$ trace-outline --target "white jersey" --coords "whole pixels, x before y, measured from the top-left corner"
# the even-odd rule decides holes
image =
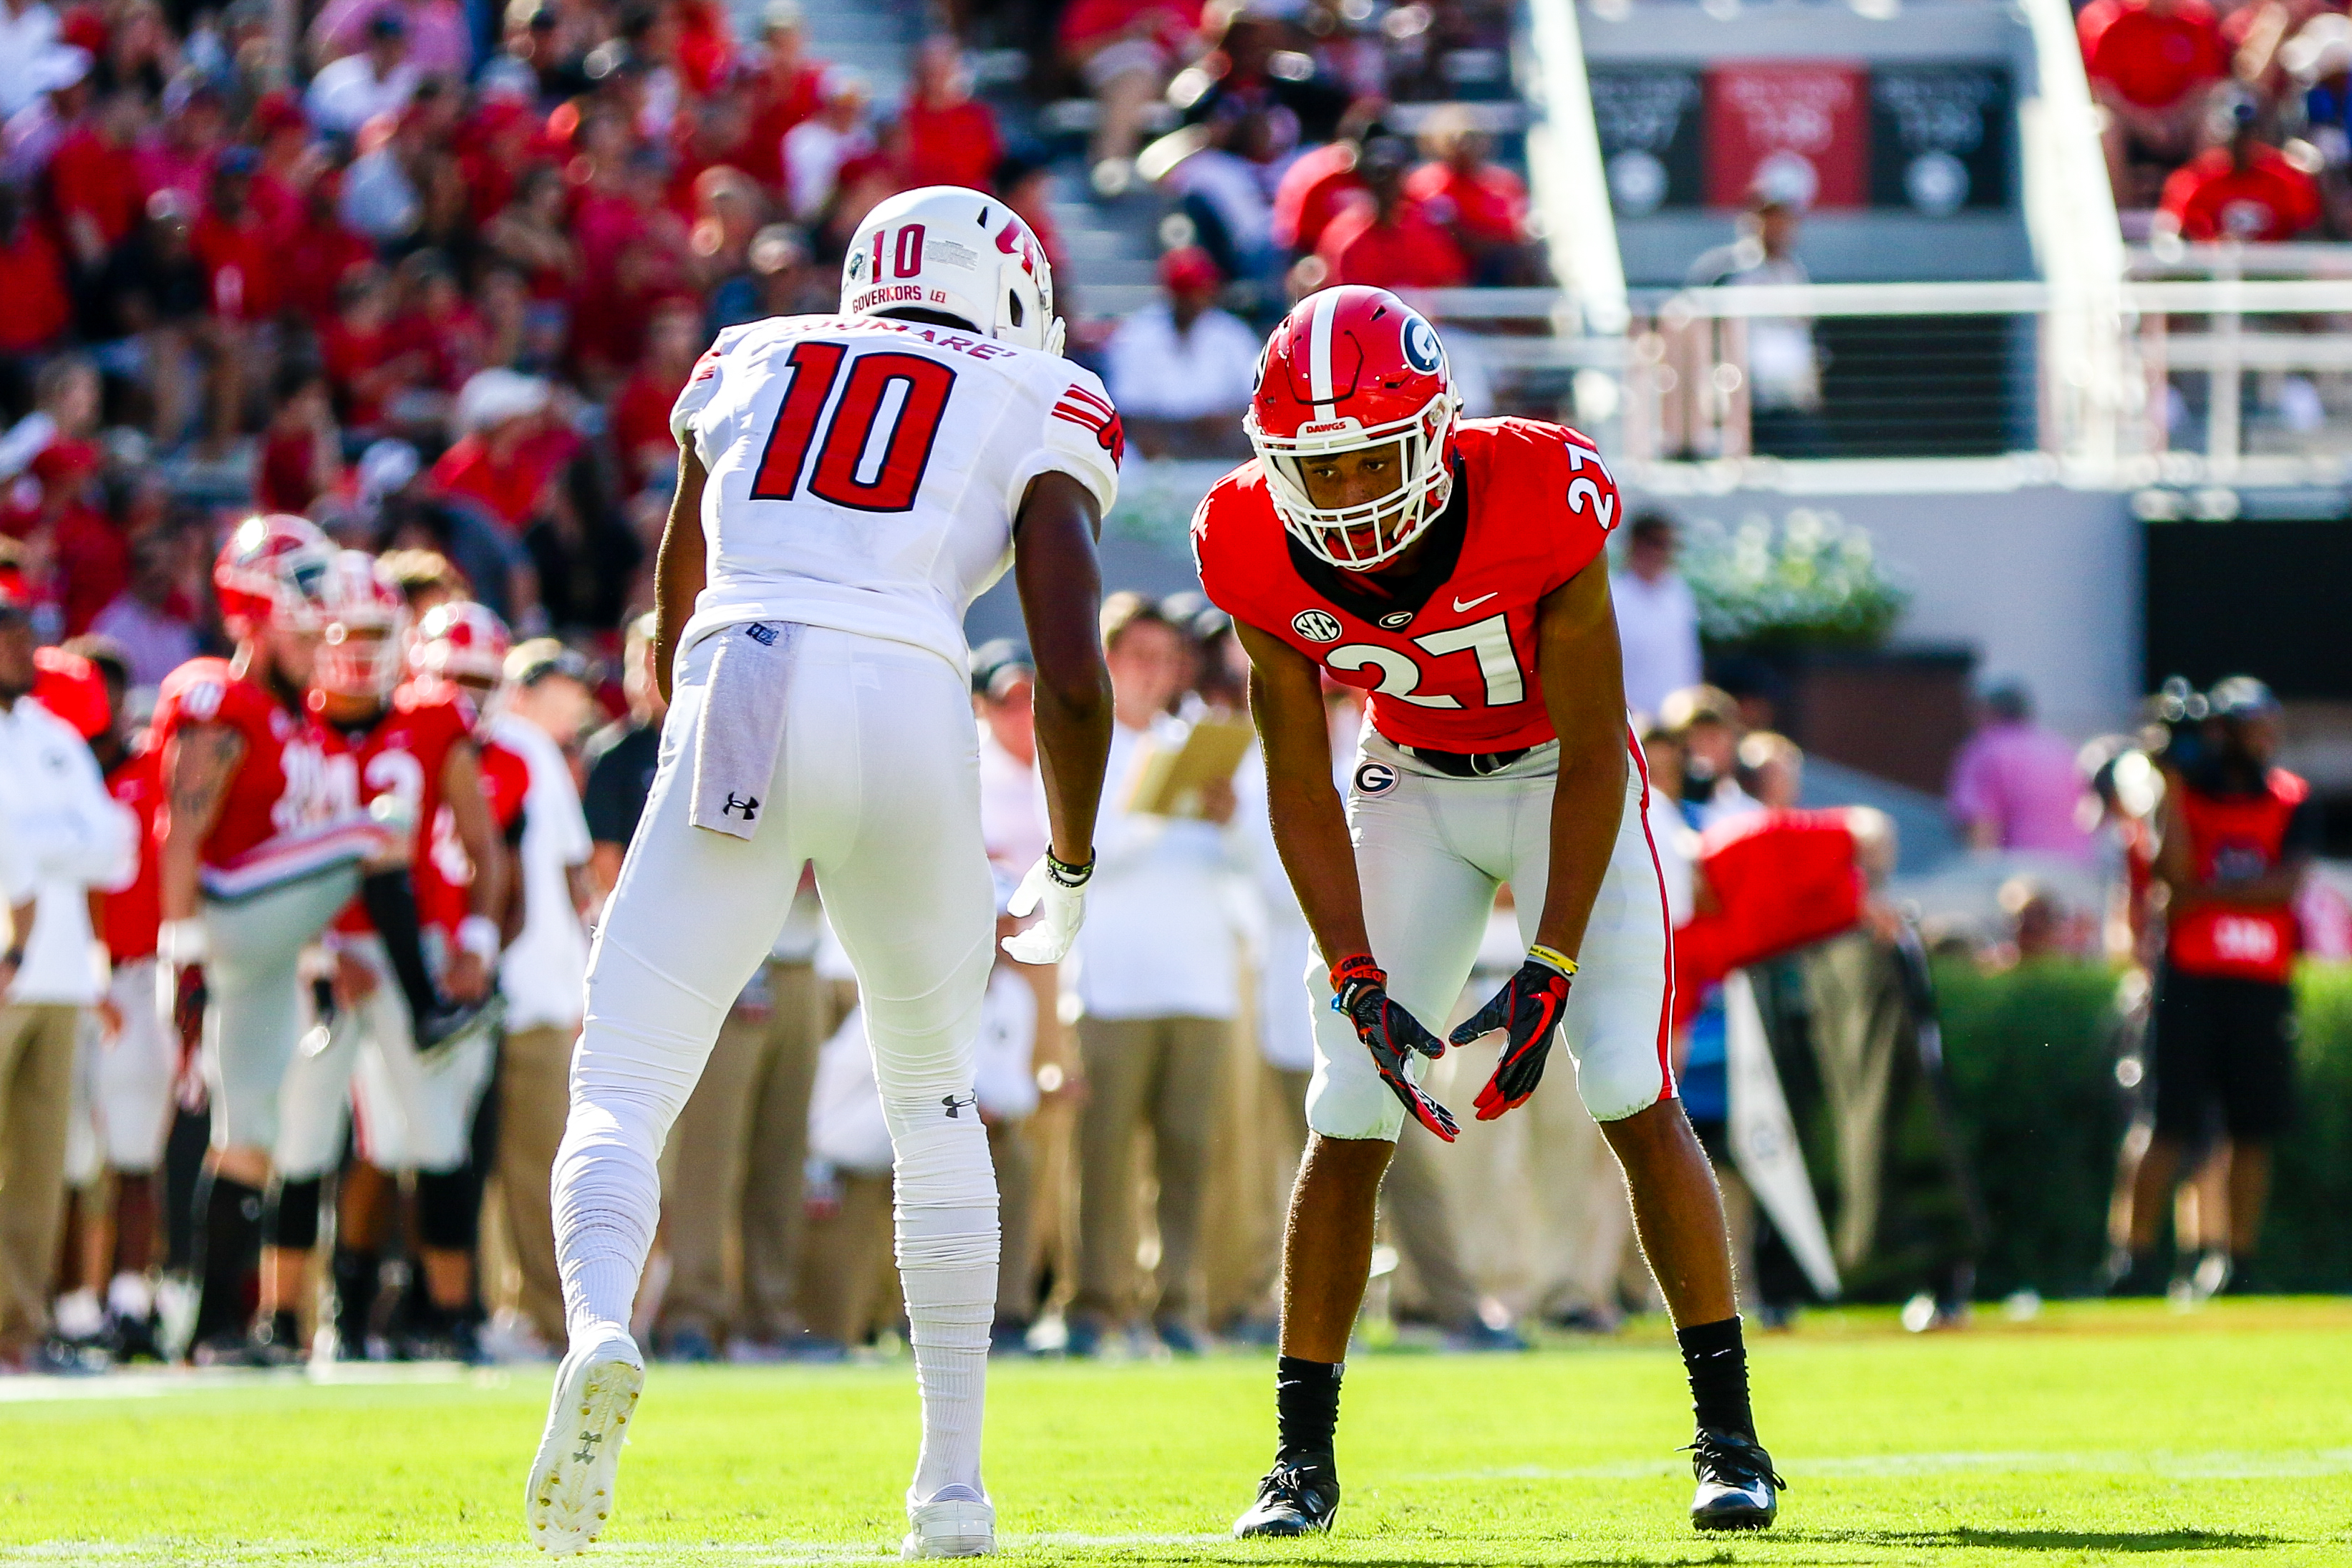
[[[708,578],[682,641],[717,626],[757,619],[796,622],[912,644],[965,668],[964,612],[1010,563],[1013,518],[1033,479],[1054,470],[1084,483],[1107,513],[1115,499],[1123,430],[1101,383],[1088,371],[1059,357],[944,327],[881,318],[803,316],[771,319],[726,330],[699,361],[670,418],[681,448],[690,440],[709,475],[702,503]]]

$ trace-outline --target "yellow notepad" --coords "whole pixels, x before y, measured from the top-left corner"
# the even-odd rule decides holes
[[[1201,816],[1201,791],[1209,783],[1230,780],[1255,737],[1254,727],[1245,720],[1211,715],[1192,723],[1180,746],[1165,744],[1155,736],[1145,738],[1126,808],[1136,813],[1194,818]]]

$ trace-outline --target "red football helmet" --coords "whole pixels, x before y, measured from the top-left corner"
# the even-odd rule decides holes
[[[313,683],[320,691],[336,696],[380,701],[391,694],[404,668],[409,618],[404,595],[368,553],[357,550],[334,552],[323,585],[323,635],[317,657]]]
[[[297,515],[280,513],[250,515],[236,526],[216,557],[213,579],[225,624],[242,623],[254,632],[270,626],[297,630],[316,630],[322,623],[320,593],[336,552],[330,539],[311,522]]]
[[[1364,570],[1393,558],[1445,507],[1451,495],[1454,423],[1459,405],[1444,351],[1431,324],[1391,291],[1361,286],[1342,286],[1318,292],[1297,306],[1274,331],[1259,362],[1256,390],[1244,424],[1265,477],[1269,496],[1287,529],[1318,557],[1343,569]],[[1400,479],[1396,488],[1373,501],[1340,508],[1318,507],[1305,484],[1304,468],[1313,458],[1392,444],[1398,447]]]
[[[433,608],[421,621],[409,662],[417,672],[449,680],[478,683],[485,689],[493,689],[501,681],[511,637],[502,619],[483,605],[470,601],[448,601]]]

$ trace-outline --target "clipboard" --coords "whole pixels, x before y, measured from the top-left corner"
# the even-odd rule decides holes
[[[1130,812],[1183,818],[1201,817],[1201,792],[1207,784],[1231,779],[1255,738],[1255,727],[1245,720],[1208,715],[1192,723],[1180,745],[1168,745],[1153,735],[1142,741],[1143,752],[1136,765],[1125,808]]]

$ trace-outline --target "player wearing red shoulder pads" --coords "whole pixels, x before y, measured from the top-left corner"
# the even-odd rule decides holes
[[[174,1030],[205,1018],[213,1146],[196,1200],[200,1300],[194,1350],[199,1361],[291,1361],[300,1352],[287,1338],[291,1321],[265,1314],[247,1330],[247,1297],[264,1234],[278,1235],[281,1212],[271,1162],[279,1133],[278,1090],[310,1017],[298,957],[358,888],[362,863],[385,843],[312,731],[305,703],[323,631],[324,585],[336,554],[331,541],[302,517],[251,516],[235,529],[215,562],[214,584],[235,648],[230,658],[190,660],[164,680],[152,731],[164,792],[157,846],[158,1005]]]
[[[406,1329],[419,1341],[404,1353],[472,1358],[468,1304],[476,1203],[467,1161],[470,1124],[492,1069],[491,974],[500,945],[498,921],[487,912],[468,914],[449,931],[421,928],[419,869],[429,858],[436,825],[450,815],[465,852],[482,868],[474,890],[486,912],[501,907],[505,857],[483,795],[470,698],[450,684],[398,685],[408,661],[409,616],[404,595],[370,555],[340,552],[325,581],[322,640],[309,701],[315,731],[373,816],[397,828],[398,844],[373,866],[330,934],[338,1005],[321,1047],[297,1056],[281,1093],[281,1214],[339,1164],[354,1107],[362,1171],[341,1194],[334,1259],[339,1351],[363,1355],[381,1231],[389,1215],[390,1182],[367,1173],[415,1173],[425,1310]],[[271,1271],[299,1292],[312,1248],[305,1244]]]
[[[1511,884],[1528,953],[1516,976],[1450,1038],[1454,1047],[1498,1035],[1499,1060],[1476,1103],[1482,1121],[1504,1115],[1536,1091],[1556,1032],[1565,1028],[1581,1095],[1627,1171],[1640,1232],[1680,1332],[1699,1417],[1693,1523],[1709,1530],[1768,1525],[1778,1505],[1769,1461],[1754,1435],[1723,1219],[1710,1170],[1675,1096],[1668,1061],[1669,934],[1641,755],[1628,730],[1604,549],[1622,503],[1596,447],[1572,429],[1521,419],[1462,421],[1443,345],[1428,322],[1388,291],[1347,286],[1316,294],[1295,309],[1269,339],[1244,426],[1257,455],[1210,491],[1192,531],[1203,588],[1232,616],[1253,661],[1252,705],[1265,747],[1274,836],[1327,968],[1309,971],[1318,1058],[1307,1105],[1312,1137],[1293,1200],[1284,1274],[1278,1460],[1235,1533],[1277,1536],[1328,1528],[1339,1498],[1332,1449],[1340,1363],[1368,1273],[1376,1194],[1405,1115],[1451,1141],[1454,1119],[1419,1087],[1423,1062],[1447,1048],[1422,1022],[1444,1017],[1465,983],[1499,884]],[[1325,675],[1369,692],[1369,721],[1346,803],[1336,789],[1320,686]]]

